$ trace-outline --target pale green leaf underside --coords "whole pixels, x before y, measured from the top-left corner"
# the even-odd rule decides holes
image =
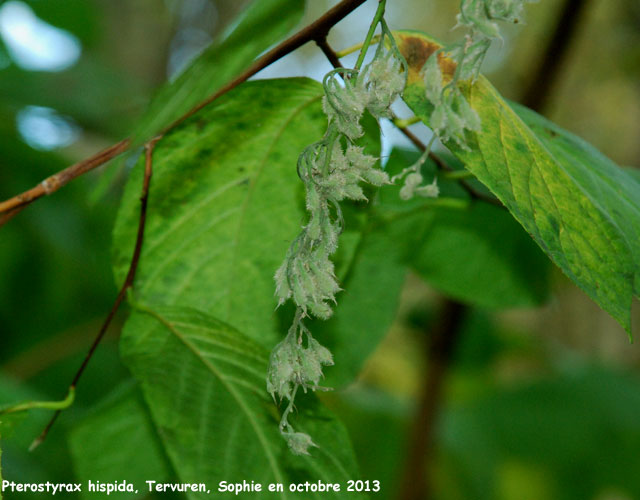
[[[271,482],[290,483],[304,481],[344,482],[358,473],[346,433],[340,424],[317,405],[310,411],[302,407],[292,421],[296,429],[309,433],[320,447],[311,449],[312,457],[298,457],[291,454],[278,431],[278,412],[265,391],[265,377],[268,355],[266,350],[231,327],[193,309],[181,308],[160,308],[156,310],[141,308],[132,314],[125,327],[121,343],[123,358],[141,384],[143,391],[159,433],[180,480],[186,482],[207,482],[211,487],[211,495],[191,494],[190,498],[222,498],[228,495],[216,492],[218,481],[240,482],[252,480],[266,485]],[[342,498],[341,494],[309,493],[297,496],[286,491],[277,495],[267,492],[251,494],[251,498]]]
[[[293,29],[300,20],[304,12],[304,0],[254,0],[234,30],[224,39],[215,42],[194,60],[185,71],[172,82],[160,89],[137,128],[135,135],[137,141],[146,140],[176,120],[194,106],[208,97],[247,68],[254,59]]]
[[[453,144],[446,144],[484,184],[492,190],[549,256],[566,274],[630,333],[630,307],[634,289],[634,274],[638,272],[637,237],[635,243],[630,243],[631,230],[626,227],[638,228],[638,221],[634,216],[640,194],[622,203],[615,193],[623,193],[625,173],[607,161],[596,158],[591,150],[574,151],[575,143],[568,139],[560,146],[551,146],[548,140],[537,136],[535,132],[505,101],[483,76],[473,85],[464,89],[470,103],[482,119],[482,131],[469,137],[471,150],[465,151]],[[427,56],[440,46],[431,39],[419,33],[406,32],[397,34],[399,44],[412,67],[404,96],[406,103],[427,124],[431,108],[424,96],[424,86],[419,72]],[[598,177],[609,177],[607,188]],[[444,73],[450,73],[451,67],[445,64]],[[533,127],[539,125],[539,120],[534,120]],[[525,118],[531,118],[530,111]]]

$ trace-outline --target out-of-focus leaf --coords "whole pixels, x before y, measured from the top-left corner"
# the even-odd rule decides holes
[[[173,81],[160,90],[135,132],[136,141],[143,141],[173,122],[198,103],[202,101],[243,71],[258,56],[290,31],[299,22],[304,11],[304,0],[254,0],[235,29],[226,38],[215,43],[204,51],[188,68]]]
[[[394,246],[404,248],[397,251],[401,259],[431,285],[451,297],[470,304],[491,308],[502,308],[537,305],[544,301],[548,293],[548,260],[526,233],[506,211],[484,202],[472,202],[458,183],[443,178],[438,180],[440,188],[440,199],[433,200],[416,197],[408,201],[400,200],[399,193],[401,183],[381,189],[381,201],[377,209],[381,217],[389,219],[384,228]],[[419,159],[419,154],[393,149],[386,167],[390,174],[396,174]],[[437,175],[434,164],[427,164],[422,167],[422,173],[427,183]],[[452,207],[438,205],[445,200],[451,200]],[[452,206],[457,199],[459,207]]]
[[[640,168],[636,167],[627,167],[623,169],[625,170],[625,172],[639,184],[640,184]]]
[[[377,347],[394,319],[400,292],[406,275],[406,267],[397,259],[398,246],[371,224],[364,232],[357,246],[352,265],[341,284],[344,289],[337,297],[338,303],[334,317],[325,322],[318,321],[313,324],[312,329],[322,344],[330,348],[334,355],[335,365],[325,370],[327,385],[335,387],[349,383],[356,377],[364,362]]]
[[[168,454],[181,482],[199,483],[206,480],[210,486],[211,494],[189,493],[188,498],[226,498],[227,494],[216,491],[219,481],[238,482],[255,481],[264,485],[263,492],[251,492],[251,498],[272,498],[273,494],[265,491],[269,482],[289,483],[303,481],[345,482],[358,474],[348,438],[343,428],[328,412],[317,405],[306,409],[302,400],[297,416],[291,421],[296,430],[310,434],[318,447],[310,450],[311,456],[293,456],[278,431],[278,414],[264,387],[269,353],[262,347],[229,326],[193,309],[181,308],[160,308],[153,310],[144,308],[134,313],[126,324],[121,343],[123,357],[139,381]],[[294,495],[285,489],[279,498],[343,498],[343,493],[305,493]],[[356,493],[353,498],[364,498]]]
[[[148,92],[148,88],[139,80],[122,72],[116,72],[94,60],[83,58],[74,66],[65,71],[57,73],[49,73],[25,71],[13,66],[2,70],[0,81],[0,105],[7,105],[14,109],[30,105],[34,105],[52,108],[61,114],[70,116],[82,127],[91,131],[106,134],[113,134],[120,138],[129,129],[138,115],[139,103]]]
[[[97,9],[98,5],[84,0],[65,0],[64,2],[35,0],[24,0],[31,7],[36,15],[44,21],[60,29],[66,30],[79,38],[85,43],[91,43],[96,39],[98,14]]]
[[[471,105],[481,118],[482,131],[469,135],[469,151],[451,143],[446,144],[483,183],[495,193],[553,261],[579,286],[630,333],[630,307],[634,289],[634,277],[640,275],[640,259],[637,234],[640,191],[621,169],[579,144],[564,131],[560,134],[556,127],[554,133],[563,138],[562,144],[552,145],[548,136],[540,138],[501,97],[483,76],[474,85],[460,84]],[[400,48],[409,64],[409,76],[404,95],[405,101],[424,122],[428,123],[432,107],[425,97],[425,86],[420,72],[425,61],[441,45],[425,35],[414,32],[397,32],[396,37]],[[454,66],[452,61],[444,59],[441,65],[444,74],[451,76]],[[600,180],[594,169],[602,169],[602,175],[610,180]],[[539,127],[539,120],[534,120],[533,127]],[[612,209],[620,203],[620,209]]]
[[[446,294],[464,302],[488,308],[501,308],[538,305],[544,301],[548,292],[548,260],[526,233],[506,211],[486,203],[477,202],[464,209],[437,208],[425,213],[426,224],[423,230],[422,245],[409,257],[411,266],[429,283]]]
[[[349,431],[362,473],[362,479],[380,480],[380,492],[371,495],[374,499],[383,500],[396,499],[406,454],[405,445],[407,425],[410,415],[410,409],[405,401],[378,390],[355,385],[340,393],[330,396],[331,403]]]
[[[444,413],[441,440],[444,454],[455,466],[454,477],[459,484],[465,485],[468,497],[480,500],[499,498],[498,488],[517,468],[539,482],[544,479],[542,486],[553,495],[546,497],[561,500],[581,500],[585,498],[596,498],[605,491],[619,491],[621,498],[637,498],[640,494],[640,477],[629,472],[640,468],[640,459],[637,450],[640,445],[640,424],[636,416],[640,410],[640,397],[637,390],[639,381],[636,376],[614,373],[600,368],[585,367],[562,376],[492,393],[451,408]]]
[[[137,494],[114,491],[108,498],[140,498],[148,495],[145,481],[151,479],[161,482],[170,479],[171,474],[159,441],[140,395],[136,390],[130,388],[104,402],[99,404],[90,414],[75,425],[70,435],[69,442],[77,478],[86,485],[90,479],[95,484],[97,480],[105,484],[126,481],[132,484],[140,492]],[[96,492],[89,492],[86,487],[81,496],[86,499],[95,497]]]

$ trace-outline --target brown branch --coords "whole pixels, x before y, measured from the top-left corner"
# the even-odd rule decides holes
[[[560,73],[564,66],[569,47],[576,34],[579,23],[586,9],[587,0],[567,0],[563,7],[551,38],[544,52],[544,56],[539,64],[532,73],[533,77],[529,86],[523,94],[522,103],[533,110],[542,111],[547,104]]]
[[[464,179],[458,179],[459,184],[465,189],[472,199],[485,202],[506,209],[499,199],[485,194],[475,189],[469,182]],[[450,166],[444,160],[434,153],[430,151],[429,157],[440,169],[450,172],[455,170]],[[426,150],[426,146],[415,135],[405,128],[398,127],[412,142],[419,149],[424,152]]]
[[[154,138],[145,145],[145,167],[143,185],[140,198],[141,206],[136,240],[133,254],[127,275],[113,305],[87,353],[81,365],[77,371],[69,387],[69,391],[76,388],[78,383],[101,341],[104,337],[115,315],[126,296],[127,292],[133,285],[140,258],[143,243],[150,183],[152,175],[152,159],[154,147],[159,138]],[[55,423],[62,410],[57,410],[52,417],[41,434],[31,445],[31,449],[33,449],[41,444],[46,438],[50,430]]]
[[[127,150],[130,145],[130,141],[125,139],[89,158],[73,165],[49,177],[34,187],[12,198],[0,203],[0,213],[4,213],[7,218],[0,219],[0,226],[4,223],[21,209],[30,203],[45,195],[53,193],[73,179],[102,165]]]
[[[156,138],[160,137],[223,95],[247,80],[266,67],[310,41],[323,40],[331,28],[367,0],[343,0],[315,21],[275,47],[258,59],[248,68],[244,72],[198,104],[161,131]],[[125,139],[96,155],[55,174],[33,188],[21,194],[0,203],[0,226],[7,222],[13,215],[17,214],[16,208],[22,208],[43,196],[52,193],[73,179],[107,162],[127,150],[131,145],[131,139]]]
[[[425,357],[428,364],[426,378],[410,432],[409,444],[399,496],[399,500],[426,500],[430,498],[429,467],[432,459],[438,417],[442,404],[445,379],[453,360],[454,349],[460,333],[464,318],[468,310],[467,306],[448,298],[443,305],[438,322],[430,332],[426,332],[425,347]]]
[[[330,63],[331,63],[333,67],[337,69],[342,68],[342,65],[339,58],[334,50],[330,46],[327,41],[326,36],[321,38],[316,39],[316,43]]]
[[[343,0],[315,21],[280,44],[253,63],[247,70],[190,110],[162,131],[161,136],[190,117],[222,95],[231,90],[274,62],[278,60],[309,42],[325,39],[330,29],[359,6],[367,0]]]

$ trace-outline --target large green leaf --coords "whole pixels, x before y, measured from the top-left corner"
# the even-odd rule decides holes
[[[585,192],[589,193],[599,209],[611,218],[616,228],[631,249],[635,264],[634,294],[640,295],[640,187],[628,169],[622,169],[584,140],[564,130],[530,109],[515,103],[510,103],[511,107],[531,129]]]
[[[126,481],[131,484],[138,490],[137,494],[126,492],[112,492],[109,497],[116,499],[148,497],[148,491],[145,481],[149,479],[160,481],[171,479],[170,471],[160,444],[139,392],[130,386],[98,405],[90,414],[75,425],[70,435],[69,443],[77,478],[85,484],[98,481],[105,484]],[[86,490],[81,493],[83,498],[93,498],[97,493]]]
[[[469,136],[470,151],[464,150],[452,143],[446,144],[484,184],[494,192],[555,263],[594,300],[631,332],[630,307],[634,289],[634,275],[638,276],[640,260],[637,250],[637,214],[640,192],[622,170],[589,149],[580,146],[567,133],[556,128],[540,138],[536,133],[542,126],[539,119],[528,112],[526,118],[532,120],[531,127],[517,114],[483,76],[472,85],[461,85],[471,105],[478,113],[482,121],[482,131]],[[427,124],[432,109],[425,97],[423,80],[420,71],[428,56],[440,46],[427,36],[412,32],[399,32],[396,38],[410,66],[408,83],[404,95],[405,100],[417,115]],[[451,75],[455,63],[442,58],[441,66],[445,75]],[[558,136],[563,140],[553,143]]]
[[[290,79],[251,82],[238,88],[167,136],[156,148],[145,241],[135,291],[145,302],[195,307],[234,326],[269,349],[284,335],[292,319],[291,311],[285,308],[276,311],[273,276],[307,216],[304,209],[303,186],[296,173],[297,156],[304,147],[321,138],[327,124],[320,105],[321,86],[311,80]],[[337,255],[339,274],[345,290],[339,297],[335,316],[327,325],[313,325],[320,341],[335,348],[337,367],[327,371],[331,384],[337,386],[351,381],[392,321],[404,274],[403,268],[393,263],[377,237],[370,235],[363,239],[362,232],[367,226],[367,204],[345,205],[347,230],[341,238],[341,248]],[[137,224],[142,165],[138,164],[127,187],[114,233],[115,270],[119,281],[124,279],[134,242]],[[364,145],[372,155],[379,149],[377,124],[365,120],[365,126],[372,129],[369,143]],[[383,275],[384,285],[375,281]]]
[[[265,391],[265,373],[267,368],[268,351],[229,326],[193,309],[181,308],[159,308],[155,310],[141,308],[130,317],[124,329],[121,345],[123,358],[140,382],[154,420],[180,481],[194,483],[206,482],[212,494],[191,494],[189,498],[222,498],[228,495],[217,491],[219,481],[237,482],[254,481],[265,486],[272,481],[287,484],[293,482],[344,482],[358,475],[347,435],[342,426],[320,407],[304,408],[311,396],[300,398],[298,414],[291,420],[296,428],[311,435],[319,447],[311,449],[312,457],[293,456],[279,434],[277,409]],[[342,498],[343,493],[303,493],[302,498]],[[273,493],[252,493],[250,498],[273,498]],[[278,495],[285,499],[295,496],[286,491]]]
[[[297,156],[304,147],[322,136],[327,121],[320,109],[321,85],[306,79],[249,82],[202,111],[159,143],[154,154],[154,175],[152,180],[144,245],[136,282],[136,294],[144,302],[194,307],[232,325],[267,347],[271,347],[285,332],[276,314],[273,275],[303,222],[302,184],[296,174]],[[138,216],[142,167],[139,163],[134,171],[125,191],[114,233],[114,264],[118,282],[124,279],[134,242]]]
[[[258,56],[294,28],[301,18],[304,11],[305,0],[254,0],[235,29],[225,38],[219,40],[206,49],[178,78],[161,89],[151,104],[149,109],[139,125],[135,135],[138,140],[145,140],[174,121],[198,103],[202,101],[242,72]]]

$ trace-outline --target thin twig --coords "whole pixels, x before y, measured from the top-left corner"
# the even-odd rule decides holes
[[[398,498],[402,500],[425,500],[430,497],[429,476],[429,466],[433,456],[432,450],[434,445],[435,431],[443,400],[444,383],[453,360],[454,352],[468,307],[454,300],[446,299],[442,307],[438,322],[429,332],[425,332],[425,358],[427,362],[427,372],[412,427],[409,436],[408,451],[405,462],[404,473]]]
[[[12,198],[0,203],[0,213],[9,214],[9,218],[16,214],[23,207],[43,196],[53,193],[73,179],[102,165],[128,149],[130,145],[130,141],[126,139],[117,143],[93,156],[71,166],[49,177],[34,187]],[[9,219],[4,218],[0,220],[0,226]]]
[[[275,47],[258,59],[241,74],[191,109],[157,134],[162,136],[208,105],[221,96],[247,80],[266,67],[310,41],[315,41],[324,39],[331,28],[367,0],[343,0],[315,21]],[[43,196],[52,193],[73,179],[103,164],[129,149],[132,143],[130,139],[124,139],[111,147],[46,179],[35,187],[25,192],[0,203],[0,227],[18,212],[14,210],[18,207],[24,207]]]
[[[140,258],[143,243],[150,183],[152,175],[152,159],[154,146],[159,138],[155,138],[145,145],[145,164],[144,177],[140,200],[141,204],[137,235],[133,254],[127,275],[113,305],[86,355],[81,365],[77,371],[69,387],[69,392],[74,391],[88,364],[107,331],[107,330],[120,306],[126,296],[127,292],[133,285]],[[44,441],[61,412],[61,410],[57,410],[52,417],[41,434],[31,445],[31,449],[34,449]]]
[[[332,49],[328,43],[326,37],[323,37],[316,40],[316,43],[328,60],[332,65],[335,69],[339,69],[343,67],[336,53]]]
[[[231,90],[274,62],[278,60],[309,42],[324,39],[333,26],[367,0],[344,0],[315,21],[280,44],[253,63],[247,70],[190,110],[160,132],[160,136],[175,127],[224,94]]]
[[[523,93],[521,101],[524,105],[539,112],[543,110],[548,103],[560,73],[564,68],[567,56],[571,43],[574,39],[580,22],[588,4],[588,0],[566,0],[557,19],[557,23],[539,64],[532,73],[529,86]]]

